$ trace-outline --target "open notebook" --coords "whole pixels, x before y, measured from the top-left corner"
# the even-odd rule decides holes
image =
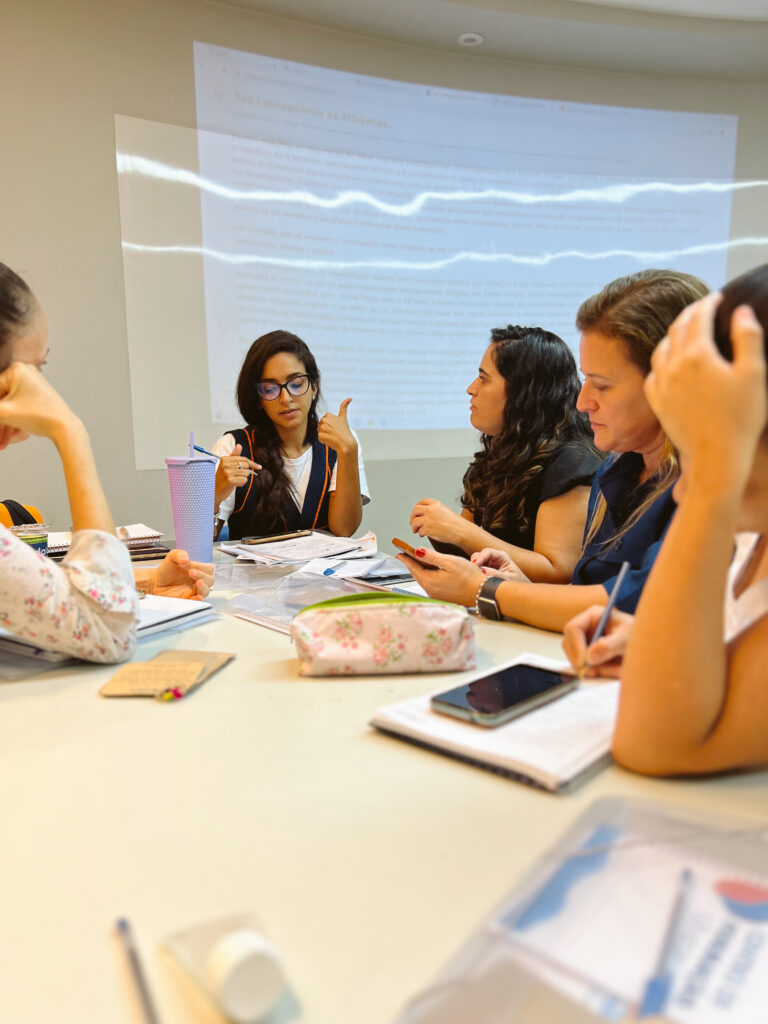
[[[618,682],[583,683],[567,695],[496,728],[487,728],[434,712],[430,708],[430,694],[409,699],[376,710],[370,724],[380,731],[515,779],[554,792],[564,791],[608,763],[618,700]],[[570,670],[566,663],[523,653],[507,664],[525,663],[560,672]],[[463,684],[485,674],[484,670],[456,677]]]

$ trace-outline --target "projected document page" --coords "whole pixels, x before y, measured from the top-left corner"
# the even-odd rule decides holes
[[[306,339],[319,361],[328,407],[352,394],[358,426],[373,430],[464,427],[468,422],[465,387],[474,376],[491,328],[510,323],[541,324],[576,345],[574,318],[578,304],[612,278],[648,266],[677,267],[719,284],[725,277],[736,135],[736,117],[616,108],[473,93],[376,79],[195,44],[204,270],[212,420],[226,423],[238,418],[231,399],[237,370],[252,339],[280,326]]]

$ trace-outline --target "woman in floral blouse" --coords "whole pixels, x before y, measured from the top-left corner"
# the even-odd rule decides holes
[[[73,536],[69,553],[60,565],[48,560],[0,525],[0,626],[43,647],[99,663],[129,659],[135,646],[138,605],[134,575],[127,549],[115,536],[112,518],[96,470],[89,439],[84,426],[40,373],[48,354],[48,323],[46,313],[24,281],[0,262],[0,451],[33,435],[50,438],[61,457],[70,504]],[[205,596],[212,580],[212,567],[190,563],[184,552],[173,552],[157,570],[141,573],[141,589],[192,597]]]

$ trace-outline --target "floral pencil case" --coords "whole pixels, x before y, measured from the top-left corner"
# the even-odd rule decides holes
[[[341,675],[406,674],[463,670],[475,667],[475,640],[473,626],[466,608],[418,596],[372,593],[347,595],[308,606],[293,618],[290,628],[300,661],[300,674],[318,676]]]

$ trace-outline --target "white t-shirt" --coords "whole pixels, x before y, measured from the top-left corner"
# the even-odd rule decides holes
[[[311,447],[296,459],[282,457],[285,471],[291,487],[292,496],[298,508],[302,509],[311,472],[313,451]],[[235,446],[235,440],[233,434],[227,433],[217,440],[210,452],[221,458],[232,454]],[[351,431],[358,445],[358,465],[362,502],[364,506],[370,501],[365,474],[361,445],[356,433]],[[218,519],[227,522],[235,507],[235,490],[227,498],[222,501],[217,515]],[[329,488],[329,493],[336,490],[337,462],[333,468]]]

